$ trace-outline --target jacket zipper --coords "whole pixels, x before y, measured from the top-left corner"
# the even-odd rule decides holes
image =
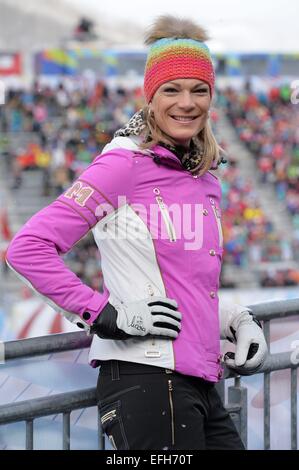
[[[162,215],[166,228],[169,239],[172,242],[176,242],[176,236],[175,229],[174,227],[167,208],[165,205],[163,200],[161,196],[157,196],[156,199],[158,205]]]
[[[113,436],[113,435],[109,435],[108,438],[114,450],[118,450],[117,449]]]
[[[221,223],[220,217],[218,211],[218,210],[214,204],[212,204],[213,211],[216,219],[218,229],[219,239],[219,243],[220,247],[223,247],[223,235]]]
[[[151,297],[154,296],[154,290],[151,284],[148,284],[147,287],[149,296]],[[152,346],[155,346],[156,342],[155,344],[155,337],[153,337],[152,340]]]
[[[171,424],[172,442],[173,447],[175,444],[175,437],[174,418],[174,414],[173,399],[172,394],[173,390],[172,381],[170,380],[168,380],[168,385],[169,399],[171,418]]]
[[[152,240],[152,245],[154,250],[156,262],[159,269],[162,282],[165,290],[166,295],[167,297],[167,293],[165,285],[164,280],[159,262],[156,250]],[[171,346],[173,358],[173,363],[174,361],[173,367],[175,370],[175,353],[173,343],[173,341],[171,341]],[[156,196],[160,195],[160,190],[159,188],[155,188],[154,187],[153,192]]]

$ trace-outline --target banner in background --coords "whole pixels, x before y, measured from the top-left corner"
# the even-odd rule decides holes
[[[22,69],[22,65],[21,54],[17,53],[0,53],[0,76],[21,75],[23,70]]]
[[[35,70],[38,75],[75,75],[77,71],[77,60],[75,55],[72,51],[60,49],[47,49],[35,55]]]

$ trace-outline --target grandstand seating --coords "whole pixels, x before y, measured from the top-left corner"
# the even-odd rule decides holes
[[[31,91],[10,92],[5,107],[0,110],[0,127],[6,138],[2,143],[2,156],[6,163],[6,169],[15,207],[15,214],[10,214],[14,229],[21,225],[34,213],[47,204],[68,187],[71,181],[79,175],[112,137],[114,131],[126,121],[142,105],[139,90],[108,90],[101,82],[88,94],[83,90],[68,91],[62,84],[56,90],[46,87],[42,89],[36,84]],[[256,194],[254,182],[240,173],[239,162],[230,156],[228,164],[220,170],[223,194],[224,264],[222,287],[238,286],[238,282],[225,275],[229,266],[245,271],[253,265],[267,264],[267,273],[261,273],[260,282],[265,285],[289,285],[298,283],[298,273],[291,265],[283,272],[269,275],[268,264],[296,260],[299,242],[299,193],[297,167],[299,170],[299,135],[295,134],[299,114],[286,102],[286,92],[275,94],[273,90],[267,95],[256,95],[247,91],[239,94],[228,88],[220,95],[218,100],[237,132],[236,137],[247,146],[257,162],[257,178],[275,185],[277,198],[285,203],[292,216],[296,236],[291,245],[278,234],[272,221],[262,208]],[[66,258],[74,271],[86,282],[94,287],[101,282],[100,259],[96,260],[93,242],[90,237],[81,242]],[[213,110],[212,120],[217,134],[219,131],[219,113]],[[223,140],[221,143],[230,154],[229,144]]]

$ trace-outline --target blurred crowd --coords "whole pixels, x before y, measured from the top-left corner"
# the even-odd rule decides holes
[[[264,272],[260,276],[260,285],[263,287],[278,287],[291,286],[295,286],[299,284],[299,269],[275,270],[271,268]]]
[[[299,260],[299,117],[299,108],[292,103],[291,96],[292,90],[288,84],[277,87],[273,87],[266,91],[253,92],[249,83],[241,93],[229,88],[222,92],[219,101],[224,108],[235,129],[240,140],[247,146],[256,162],[257,168],[257,176],[262,183],[273,184],[276,192],[277,199],[283,202],[292,217],[294,238],[292,243],[279,236],[273,229],[270,222],[265,220],[259,220],[262,211],[257,207],[254,211],[249,210],[249,214],[257,216],[257,224],[255,228],[249,224],[249,236],[247,240],[249,259],[257,263],[262,262]],[[261,274],[260,282],[262,286],[283,286],[299,284],[299,270],[286,269],[282,270],[269,269]],[[222,185],[227,185],[227,175]],[[244,212],[245,218],[248,213],[248,207]],[[246,200],[246,191],[242,200]]]
[[[85,169],[111,138],[115,130],[127,121],[141,105],[141,90],[128,91],[117,89],[109,92],[103,83],[99,82],[91,89],[81,89],[67,90],[63,85],[59,85],[58,89],[47,87],[42,88],[36,85],[32,91],[12,91],[8,93],[5,106],[0,108],[0,130],[8,135],[0,143],[0,150],[5,151],[7,158],[7,167],[13,171],[15,179],[13,189],[17,189],[22,183],[22,171],[28,168],[40,168],[44,174],[44,193],[49,193],[53,186],[57,195],[69,186],[70,182]]]
[[[43,174],[42,194],[55,197],[62,193],[101,151],[104,145],[111,140],[114,131],[120,127],[143,105],[141,89],[127,90],[122,88],[111,90],[99,81],[93,87],[69,90],[61,84],[56,88],[34,86],[31,91],[12,91],[8,93],[5,107],[0,107],[0,129],[3,133],[0,142],[0,152],[6,157],[7,171],[13,172],[14,178],[12,189],[17,190],[22,186],[22,173],[28,168],[34,168]],[[272,91],[268,94],[254,94],[247,90],[241,94],[228,89],[219,98],[219,103],[224,106],[240,138],[256,156],[260,179],[276,184],[277,197],[285,202],[294,220],[294,230],[297,236],[292,247],[286,240],[280,238],[260,207],[252,182],[241,177],[237,164],[231,157],[227,165],[221,166],[220,173],[223,195],[224,265],[237,266],[246,269],[251,265],[293,260],[295,252],[299,258],[299,115],[286,98],[286,90]],[[98,288],[102,283],[99,254],[92,238],[89,234],[67,254],[65,259],[75,273],[85,282],[94,288]],[[261,275],[261,285],[290,285],[299,284],[299,272],[288,270],[277,272],[267,271]],[[217,132],[218,113],[214,110],[210,116]],[[222,279],[222,287],[234,287],[234,283]]]
[[[60,84],[58,88],[42,87],[36,84],[32,90],[8,91],[5,106],[0,108],[0,154],[5,158],[7,171],[14,175],[12,189],[17,190],[21,187],[23,172],[30,168],[43,173],[41,192],[42,196],[56,197],[69,187],[71,182],[79,176],[112,137],[115,130],[122,126],[143,105],[141,89],[131,91],[122,89],[108,90],[103,83],[99,82],[94,86],[78,87],[71,90]],[[93,288],[99,288],[102,284],[99,254],[91,235],[88,235],[65,256],[65,261],[82,280]],[[9,240],[6,228],[1,231],[4,248]],[[7,272],[4,261],[5,249],[0,249],[3,272]],[[7,219],[4,226],[7,227]]]
[[[276,232],[272,223],[266,216],[260,206],[251,181],[242,177],[235,161],[230,158],[229,166],[225,167],[221,172],[223,203],[222,201],[223,221],[223,228],[225,244],[225,260],[229,263],[246,268],[250,264],[258,264],[264,262],[288,261],[292,258],[292,254],[289,248]]]
[[[242,142],[246,144],[256,160],[260,180],[264,183],[272,183],[275,187],[278,200],[283,201],[293,217],[294,228],[298,235],[299,229],[299,107],[293,104],[291,98],[291,90],[289,85],[274,87],[267,92],[252,93],[249,85],[243,93],[237,93],[229,88],[223,95],[222,102],[226,108],[227,114],[231,120]]]

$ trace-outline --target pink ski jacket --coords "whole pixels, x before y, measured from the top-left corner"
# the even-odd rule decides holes
[[[16,235],[10,244],[7,254],[7,262],[18,275],[51,305],[80,327],[88,330],[108,301],[113,305],[115,301],[129,302],[156,296],[163,296],[177,300],[179,310],[183,315],[181,332],[176,340],[136,337],[123,341],[110,340],[93,337],[89,358],[92,365],[98,360],[116,359],[164,367],[185,374],[200,377],[212,382],[217,382],[221,376],[219,319],[218,314],[218,293],[223,248],[220,207],[221,190],[218,178],[209,172],[200,177],[195,177],[183,169],[178,158],[166,148],[157,145],[150,151],[135,151],[122,148],[109,151],[97,157],[72,186],[51,204],[32,217]],[[60,255],[66,254],[91,229],[100,252],[104,283],[104,292],[100,293],[83,284],[79,278],[65,265]]]

